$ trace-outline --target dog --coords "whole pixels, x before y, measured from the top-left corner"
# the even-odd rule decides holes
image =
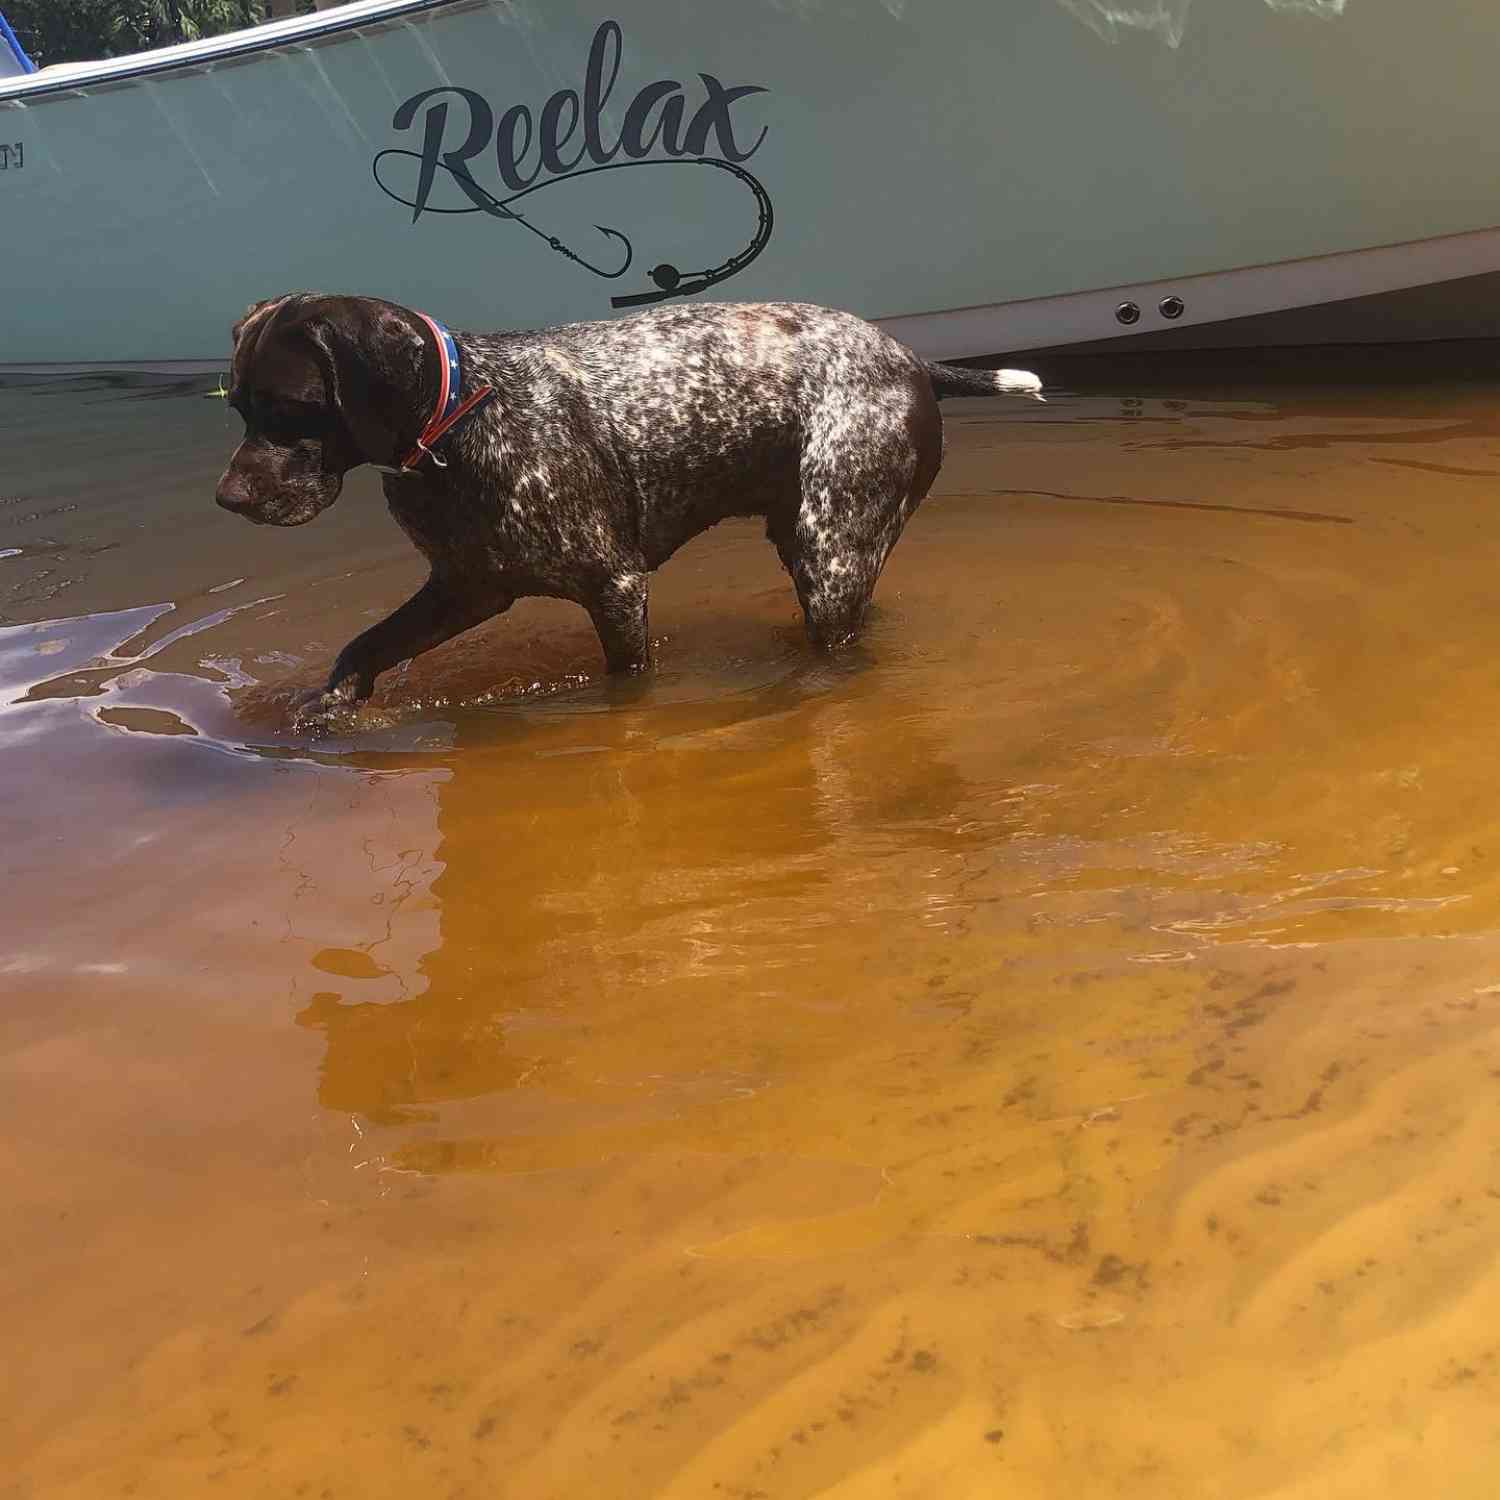
[[[938,401],[949,396],[1041,395],[1040,381],[1027,371],[976,371],[927,362],[873,325],[846,312],[800,303],[678,305],[623,318],[529,331],[455,335],[424,314],[375,298],[294,293],[257,303],[236,323],[228,400],[245,422],[245,434],[216,489],[217,504],[260,525],[306,524],[338,498],[346,472],[364,463],[383,469],[388,508],[430,565],[430,578],[411,598],[340,651],[325,688],[299,708],[299,722],[317,723],[369,696],[380,673],[506,610],[521,596],[574,600],[591,615],[609,673],[642,672],[650,666],[648,576],[688,540],[728,517],[761,517],[796,591],[811,641],[829,650],[856,638],[891,549],[938,474],[944,443]]]

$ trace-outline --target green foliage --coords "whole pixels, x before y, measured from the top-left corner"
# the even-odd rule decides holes
[[[121,55],[255,25],[265,19],[265,0],[0,0],[23,46],[38,65]]]

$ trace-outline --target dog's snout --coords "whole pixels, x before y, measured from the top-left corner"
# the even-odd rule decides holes
[[[239,477],[230,471],[223,476],[216,487],[215,501],[222,508],[236,514],[243,514],[250,508],[251,500],[248,488]]]

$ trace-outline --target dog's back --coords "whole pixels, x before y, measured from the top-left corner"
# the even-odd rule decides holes
[[[654,310],[618,321],[578,323],[519,335],[463,335],[477,373],[525,396],[497,414],[502,432],[509,426],[519,449],[548,454],[547,462],[569,470],[586,457],[576,449],[581,440],[594,450],[588,467],[616,470],[637,499],[643,544],[653,567],[707,525],[732,515],[766,515],[798,496],[798,475],[810,449],[862,451],[880,440],[883,429],[908,428],[914,408],[927,409],[937,429],[931,382],[923,362],[876,327],[848,313],[795,302],[687,306]],[[573,463],[546,441],[546,429],[565,424]]]

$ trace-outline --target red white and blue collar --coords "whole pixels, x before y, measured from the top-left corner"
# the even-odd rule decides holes
[[[427,456],[438,468],[446,467],[446,462],[433,450],[433,446],[465,417],[492,399],[496,393],[491,386],[478,387],[467,399],[461,399],[462,373],[460,354],[455,339],[448,329],[424,313],[417,312],[432,335],[439,358],[440,373],[439,388],[434,411],[412,449],[401,461],[399,467],[403,472],[412,470]]]

